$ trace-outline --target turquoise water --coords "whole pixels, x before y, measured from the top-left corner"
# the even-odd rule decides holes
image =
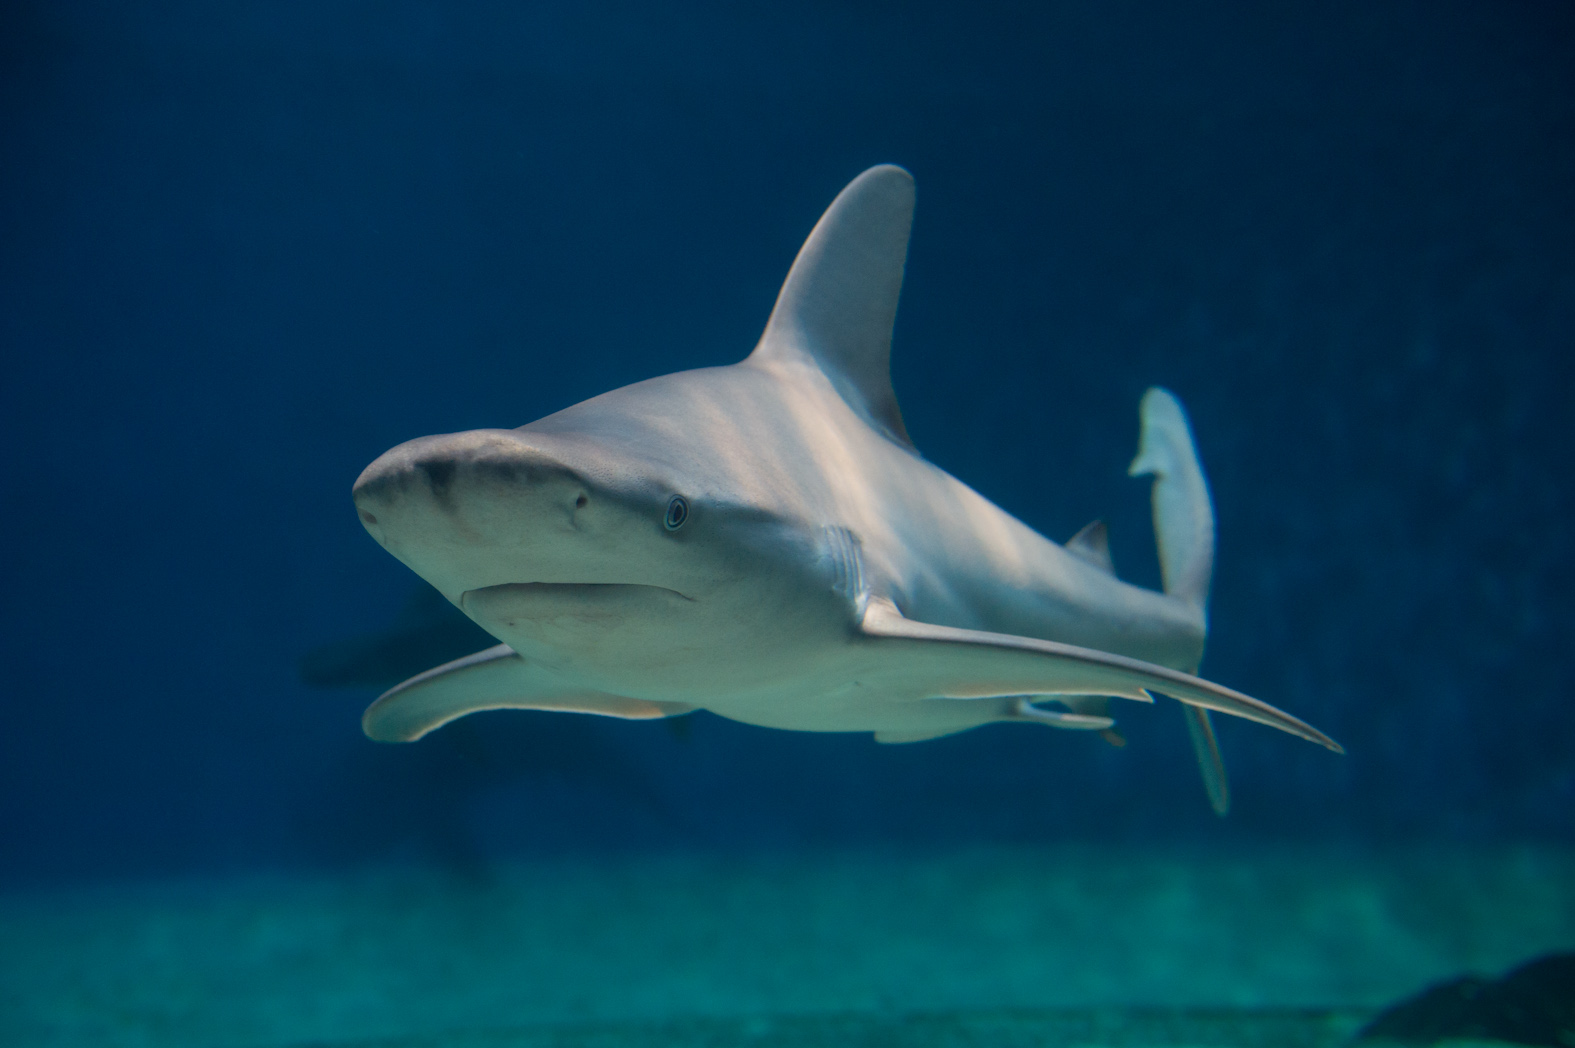
[[[0,1025],[17,1044],[114,1048],[389,1043],[411,1044],[750,1043],[1046,1044],[1336,1044],[1376,1007],[1460,971],[1496,973],[1533,953],[1575,945],[1575,852],[1417,850],[1337,856],[1326,850],[1270,849],[1211,855],[1089,848],[963,851],[920,858],[846,852],[510,864],[464,879],[419,869],[369,868],[310,877],[167,882],[8,896],[0,907]]]

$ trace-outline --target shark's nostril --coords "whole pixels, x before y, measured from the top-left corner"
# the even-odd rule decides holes
[[[376,525],[378,521],[375,515],[362,509],[359,513],[360,518],[366,525]]]

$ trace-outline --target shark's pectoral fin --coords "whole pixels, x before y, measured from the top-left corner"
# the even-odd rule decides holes
[[[934,625],[906,619],[890,600],[871,596],[861,622],[861,632],[868,640],[867,654],[879,662],[870,670],[887,682],[912,691],[915,697],[980,698],[1019,695],[1108,695],[1149,702],[1149,691],[1161,692],[1187,704],[1247,718],[1342,752],[1340,745],[1312,726],[1263,702],[1192,675],[1118,655],[1032,638]]]
[[[529,709],[584,713],[631,719],[655,719],[690,712],[695,708],[684,704],[637,699],[568,686],[523,659],[507,645],[501,644],[421,673],[384,693],[364,713],[362,723],[366,735],[378,741],[412,742],[450,721],[470,713],[498,709]]]

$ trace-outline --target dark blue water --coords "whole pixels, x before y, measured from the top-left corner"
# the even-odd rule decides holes
[[[1571,841],[1575,836],[1571,414],[1575,378],[1575,10],[1553,1],[1504,3],[680,5],[9,3],[0,14],[0,429],[6,451],[0,525],[6,568],[0,695],[0,877],[13,882],[428,857],[447,862],[607,850],[1064,841]],[[624,382],[746,355],[803,235],[845,181],[883,160],[914,172],[920,199],[894,353],[895,387],[924,454],[1054,538],[1106,516],[1123,576],[1157,585],[1146,485],[1125,478],[1143,388],[1164,383],[1188,404],[1217,502],[1219,541],[1207,675],[1308,718],[1347,745],[1345,758],[1248,723],[1219,725],[1237,801],[1225,822],[1210,814],[1175,706],[1125,711],[1128,747],[1007,725],[913,747],[749,728],[704,715],[670,727],[531,713],[477,716],[409,748],[367,742],[357,720],[372,691],[315,691],[296,678],[303,651],[392,623],[415,579],[362,532],[348,497],[358,470],[392,444],[427,433],[520,424]]]

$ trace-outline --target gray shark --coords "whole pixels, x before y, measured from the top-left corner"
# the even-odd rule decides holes
[[[889,376],[890,345],[915,201],[909,173],[887,164],[865,171],[839,194],[798,253],[757,347],[740,363],[667,375],[611,391],[516,429],[486,429],[412,440],[381,455],[359,477],[352,492],[362,523],[376,540],[502,643],[422,673],[386,692],[367,709],[362,726],[371,739],[409,742],[469,712],[507,708],[568,711],[626,718],[664,718],[702,709],[752,725],[803,731],[869,732],[882,742],[916,742],[1006,720],[1114,735],[1110,698],[1152,702],[1156,692],[1184,703],[1211,801],[1222,814],[1229,800],[1208,711],[1248,718],[1340,751],[1329,736],[1268,704],[1194,675],[1203,655],[1214,542],[1212,504],[1183,409],[1171,393],[1153,388],[1142,399],[1140,447],[1130,473],[1154,476],[1152,498],[1164,593],[1126,584],[1112,572],[1104,526],[1096,522],[1064,545],[1051,542],[921,456],[907,434]]]

